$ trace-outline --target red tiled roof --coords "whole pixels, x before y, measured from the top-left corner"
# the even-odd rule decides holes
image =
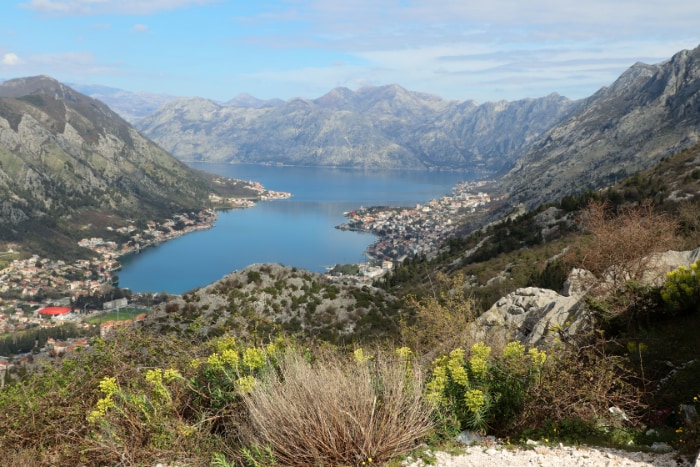
[[[52,316],[61,315],[71,312],[71,308],[63,307],[47,307],[39,311],[39,314]]]

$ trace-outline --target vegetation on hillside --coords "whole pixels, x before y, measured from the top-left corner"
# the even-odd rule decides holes
[[[670,246],[686,250],[700,246],[699,177],[700,147],[665,160],[659,166],[603,191],[585,193],[491,224],[468,236],[453,239],[433,258],[416,257],[401,265],[390,279],[365,288],[326,280],[322,276],[276,265],[259,265],[232,274],[206,288],[194,290],[152,312],[141,327],[121,330],[112,340],[94,339],[92,347],[58,360],[42,362],[30,375],[9,375],[0,396],[0,440],[6,465],[153,465],[158,462],[191,465],[381,465],[422,445],[450,442],[459,431],[469,429],[515,441],[533,439],[643,446],[661,440],[690,453],[700,445],[700,421],[688,414],[699,406],[700,382],[694,356],[700,354],[699,263],[672,271],[657,284],[642,281],[650,254]],[[595,329],[572,339],[554,329],[555,338],[550,348],[528,348],[518,342],[476,342],[464,329],[499,297],[520,286],[544,286],[559,290],[571,267],[586,267],[597,274],[599,286],[608,275],[607,287],[592,287],[585,300],[597,319]]]

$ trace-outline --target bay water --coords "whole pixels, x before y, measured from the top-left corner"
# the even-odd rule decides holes
[[[460,181],[474,179],[470,173],[452,172],[357,170],[353,169],[190,163],[193,168],[232,178],[258,181],[270,190],[290,192],[293,196],[289,199],[260,202],[254,208],[220,211],[213,229],[195,232],[144,250],[140,253],[121,258],[120,286],[136,292],[164,292],[180,294],[215,281],[229,273],[255,263],[277,263],[317,272],[336,264],[364,262],[364,250],[377,238],[369,234],[339,230],[334,227],[345,222],[344,212],[365,206],[413,206],[450,193],[452,187]]]

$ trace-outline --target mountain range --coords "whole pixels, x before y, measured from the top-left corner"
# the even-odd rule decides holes
[[[131,105],[141,113],[151,104],[164,103],[160,108],[135,124],[138,131],[102,102],[46,76],[9,80],[0,84],[0,220],[3,240],[21,239],[33,235],[49,238],[58,232],[97,229],[110,216],[145,219],[208,206],[208,194],[222,190],[209,175],[194,171],[166,151],[185,161],[279,164],[365,168],[465,170],[498,180],[492,189],[526,208],[560,199],[564,195],[602,187],[655,164],[662,158],[692,146],[700,140],[700,49],[681,51],[662,64],[634,64],[613,83],[585,99],[574,101],[555,94],[540,98],[486,103],[448,101],[433,95],[409,91],[397,85],[362,88],[356,91],[339,87],[316,99],[261,100],[242,93],[224,104],[201,98],[150,97],[97,86],[82,88],[95,95],[109,95],[123,110]]]
[[[359,168],[460,169],[492,173],[512,165],[527,144],[548,130],[576,107],[576,103],[555,94],[542,98],[477,105],[474,101],[461,102],[447,101],[436,96],[409,91],[397,85],[367,87],[354,91],[344,88],[337,88],[314,100],[298,98],[279,104],[256,108],[226,105],[202,98],[185,98],[168,102],[156,112],[136,123],[137,129],[182,160],[227,163],[257,163]]]
[[[566,194],[610,185],[623,178],[654,165],[663,158],[695,145],[700,141],[700,47],[693,50],[679,52],[668,61],[655,65],[638,63],[629,68],[611,85],[578,103],[577,110],[534,141],[500,182],[517,199],[532,207],[540,203],[557,199]]]
[[[653,65],[635,63],[613,83],[587,98],[574,101],[555,94],[540,98],[484,103],[448,101],[436,96],[409,91],[397,85],[362,88],[356,91],[337,87],[318,99],[299,98],[266,106],[232,106],[201,98],[185,98],[169,101],[155,112],[135,124],[138,129],[181,160],[227,163],[254,163],[365,168],[466,170],[496,177],[504,176],[499,182],[499,190],[530,206],[574,192],[604,186],[632,173],[649,167],[665,156],[694,145],[699,139],[700,48],[679,52],[667,61]]]

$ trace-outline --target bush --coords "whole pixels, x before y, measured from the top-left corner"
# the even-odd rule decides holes
[[[180,401],[187,399],[180,379],[167,382],[172,404],[156,398],[151,383],[144,379],[150,368],[182,368],[182,362],[191,360],[191,346],[173,336],[165,338],[129,329],[121,329],[112,340],[92,340],[92,347],[65,357],[59,361],[48,361],[21,381],[10,381],[0,393],[0,444],[4,455],[10,449],[20,457],[26,454],[34,456],[31,462],[17,465],[103,465],[128,464],[154,465],[156,461],[178,460],[189,465],[197,465],[191,458],[211,446],[205,428],[191,436],[180,436],[175,427],[192,426],[193,422],[185,419]],[[173,435],[172,443],[165,447],[156,440],[156,433]],[[104,417],[90,415],[98,409]],[[2,465],[12,465],[8,459],[4,459]],[[142,424],[145,416],[150,417],[150,422]],[[112,380],[117,386],[118,391],[113,391]]]
[[[538,376],[546,357],[545,353],[534,348],[526,354],[524,346],[517,342],[510,342],[504,349],[502,355],[497,358],[491,356],[491,348],[481,343],[476,344],[471,348],[469,360],[465,359],[464,350],[458,348],[450,352],[449,356],[442,356],[433,362],[433,375],[427,386],[427,398],[438,407],[442,423],[442,428],[450,434],[465,429],[502,432],[511,426],[523,408],[529,388]]]
[[[700,274],[697,272],[700,267],[700,259],[688,267],[682,266],[675,270],[668,273],[664,284],[661,291],[661,296],[662,300],[668,309],[674,314],[697,311],[700,300]]]
[[[87,417],[88,424],[93,427],[93,431],[88,438],[91,444],[92,461],[110,463],[117,462],[128,465],[152,464],[163,458],[178,459],[182,461],[194,462],[187,454],[202,448],[202,440],[198,432],[202,427],[188,421],[182,411],[182,402],[188,390],[186,383],[179,371],[174,369],[152,369],[144,371],[143,378],[130,380],[130,387],[121,387],[116,378],[107,376],[100,381],[99,388],[102,396]]]
[[[608,282],[607,288],[617,289],[622,287],[628,281],[640,281],[651,267],[654,253],[665,251],[679,242],[676,233],[678,225],[673,219],[662,214],[655,213],[651,205],[647,204],[627,209],[616,215],[611,214],[609,205],[602,202],[592,201],[582,213],[579,219],[580,226],[592,235],[592,242],[577,249],[572,249],[565,256],[565,260],[571,265],[584,268]]]
[[[413,316],[409,318],[403,317],[400,323],[400,331],[402,344],[414,349],[419,355],[427,355],[429,361],[436,356],[460,345],[466,340],[465,333],[471,323],[477,316],[477,310],[473,300],[468,294],[463,274],[457,274],[453,277],[448,277],[445,273],[438,272],[435,278],[435,284],[431,281],[432,293],[420,299],[414,296],[408,296],[406,305],[414,311]]]
[[[527,427],[531,430],[540,430],[550,425],[561,430],[573,420],[577,420],[579,426],[608,427],[622,424],[620,418],[611,415],[610,408],[615,407],[625,414],[625,425],[633,427],[637,425],[646,409],[642,392],[634,383],[634,377],[628,367],[627,359],[609,353],[612,342],[604,339],[598,335],[593,336],[578,336],[578,342],[563,341],[548,352],[548,357],[535,383],[530,386],[523,410],[516,426]]]
[[[421,395],[422,378],[409,359],[405,348],[400,359],[379,354],[370,360],[361,350],[355,353],[355,362],[344,360],[336,355],[325,355],[313,363],[298,351],[287,352],[282,359],[279,373],[270,373],[244,397],[252,427],[247,440],[249,446],[267,446],[279,465],[294,466],[325,465],[360,465],[366,463],[383,463],[414,448],[417,442],[432,430],[431,410]]]

